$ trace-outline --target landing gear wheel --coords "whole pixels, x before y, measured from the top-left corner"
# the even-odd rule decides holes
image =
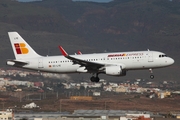
[[[100,79],[98,78],[100,77],[96,77],[95,79],[95,83],[96,81],[98,83]]]
[[[153,79],[154,79],[154,75],[150,75],[150,78]]]
[[[96,77],[93,76],[90,78],[91,82],[97,82],[98,83],[100,79],[98,76],[98,72],[96,75]]]
[[[95,82],[96,78],[96,77],[93,76],[90,78],[91,82]]]

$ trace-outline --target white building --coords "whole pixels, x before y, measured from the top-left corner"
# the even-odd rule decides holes
[[[12,120],[13,119],[13,115],[12,111],[0,111],[0,120]]]
[[[38,106],[33,102],[29,104],[27,104],[22,106],[22,108],[32,108],[30,109],[34,108],[38,108],[40,106]]]
[[[93,92],[93,96],[100,96],[102,94],[99,92]]]

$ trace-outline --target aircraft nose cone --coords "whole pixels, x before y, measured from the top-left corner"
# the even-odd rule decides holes
[[[170,66],[171,65],[175,62],[174,59],[170,58],[169,59],[167,62]]]
[[[170,63],[173,64],[175,62],[174,59],[171,58]]]

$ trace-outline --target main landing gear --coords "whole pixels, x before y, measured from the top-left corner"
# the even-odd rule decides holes
[[[154,79],[154,75],[152,75],[153,73],[152,69],[149,69],[150,73],[151,73],[150,78],[153,79]]]
[[[98,74],[97,72],[96,76],[97,77],[93,76],[90,78],[91,82],[99,82],[100,78],[99,80]]]

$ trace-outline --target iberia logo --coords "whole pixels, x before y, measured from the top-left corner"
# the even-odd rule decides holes
[[[16,51],[16,53],[19,54],[26,54],[30,51],[25,47],[27,46],[23,43],[16,43],[14,44]]]
[[[109,54],[108,57],[115,57],[124,56],[128,56],[125,54]]]

